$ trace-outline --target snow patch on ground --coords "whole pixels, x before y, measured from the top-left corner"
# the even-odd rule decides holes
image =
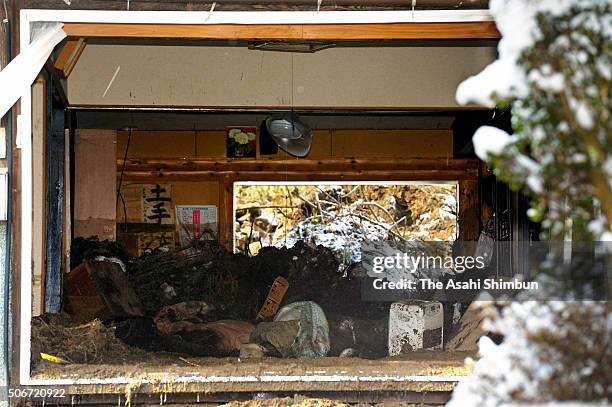
[[[277,247],[284,247],[291,248],[299,241],[303,241],[312,246],[323,246],[328,248],[334,252],[340,259],[347,263],[356,263],[361,261],[361,248],[362,244],[366,238],[373,241],[386,240],[388,237],[388,230],[380,226],[365,222],[354,216],[348,215],[346,216],[339,216],[324,224],[309,221],[300,223],[287,234],[284,239],[276,244]]]

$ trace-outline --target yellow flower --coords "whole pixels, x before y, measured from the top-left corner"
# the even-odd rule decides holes
[[[247,144],[249,140],[249,138],[247,134],[243,132],[236,133],[233,138],[235,139],[234,140],[240,144]]]

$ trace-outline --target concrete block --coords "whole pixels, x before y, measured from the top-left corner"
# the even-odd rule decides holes
[[[394,356],[408,353],[412,351],[421,350],[426,350],[441,349],[443,342],[443,309],[442,304],[438,302],[409,300],[396,302],[391,305],[390,310],[388,342],[390,356]]]

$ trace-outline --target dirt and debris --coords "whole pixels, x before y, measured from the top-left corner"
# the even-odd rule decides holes
[[[65,276],[63,293],[64,299],[64,308],[73,318],[75,322],[85,322],[98,318],[106,320],[127,317],[138,317],[144,315],[136,297],[127,280],[125,263],[115,257],[98,256],[93,259],[88,259]]]
[[[41,353],[47,354],[67,362],[77,364],[100,363],[126,363],[131,360],[141,359],[146,356],[146,352],[130,347],[116,337],[113,328],[106,327],[100,320],[95,320],[86,324],[76,325],[72,323],[70,316],[63,314],[46,314],[32,319],[32,365],[47,363],[41,359]]]
[[[341,402],[327,399],[309,398],[301,396],[297,396],[293,397],[277,398],[259,400],[241,401],[243,402],[235,401],[223,405],[220,407],[348,407],[351,405]]]
[[[364,403],[345,403],[337,400],[316,398],[311,398],[299,395],[295,395],[294,397],[290,397],[263,399],[244,401],[234,401],[218,407],[350,407],[348,406],[357,407],[427,407],[427,405],[420,403],[418,404],[402,402],[387,402],[374,404]]]
[[[388,312],[388,305],[362,302],[360,296],[360,273],[358,267],[344,272],[339,271],[338,262],[332,251],[324,247],[315,247],[299,242],[291,248],[268,247],[261,250],[258,256],[252,257],[230,253],[216,241],[198,241],[189,249],[176,252],[158,252],[137,258],[123,258],[119,267],[116,258],[102,256],[120,256],[121,252],[114,245],[92,239],[82,240],[79,247],[85,247],[86,253],[74,253],[75,258],[86,259],[83,264],[95,264],[107,262],[127,277],[126,288],[133,292],[133,300],[142,311],[142,315],[104,314],[100,315],[108,329],[98,321],[93,321],[91,327],[106,333],[110,332],[124,344],[151,352],[169,352],[185,356],[239,356],[242,345],[249,342],[249,336],[258,323],[272,323],[273,317],[257,318],[274,281],[281,277],[288,281],[288,288],[279,307],[307,301],[321,308],[321,315],[336,318],[359,315],[363,319],[382,320]],[[267,356],[288,357],[270,337],[259,340]],[[85,358],[67,356],[67,360],[74,363],[95,363],[98,359],[90,357],[87,349]],[[42,320],[35,322],[34,330],[46,328]],[[362,351],[363,354],[384,356],[384,352]],[[338,356],[345,348],[329,353]],[[385,335],[378,335],[378,341],[385,342]],[[92,345],[96,350],[104,346],[97,344]],[[34,360],[37,364],[41,359],[35,354]],[[66,324],[59,324],[56,329],[62,329]],[[47,353],[60,353],[56,348]]]
[[[313,301],[320,305],[326,313],[350,314],[359,313],[364,318],[385,315],[385,309],[374,304],[365,304],[361,301],[358,275],[350,270],[345,273],[338,271],[338,262],[330,249],[321,246],[314,248],[300,241],[290,249],[270,247],[264,248],[254,257],[230,253],[216,241],[201,241],[198,247],[187,252],[172,252],[155,254],[138,258],[128,263],[128,278],[147,314],[153,316],[163,307],[186,301],[202,301],[215,306],[216,317],[220,319],[253,320],[263,305],[272,284],[277,277],[284,277],[290,284],[283,300],[284,305],[299,301]]]
[[[293,352],[291,346],[297,338],[299,331],[299,322],[295,320],[291,321],[260,322],[250,336],[250,345],[260,346],[263,350],[263,354],[272,355],[280,357],[289,357],[293,356]],[[251,351],[258,348],[245,346],[245,350],[251,349]]]
[[[121,244],[117,242],[107,240],[100,241],[97,236],[87,238],[79,237],[72,239],[70,254],[70,266],[72,270],[82,264],[86,260],[92,260],[100,256],[111,258],[116,258],[120,260],[125,264],[129,260],[130,256]]]
[[[50,365],[34,369],[31,376],[36,380],[61,379],[76,383],[67,387],[67,394],[89,394],[93,393],[116,394],[125,394],[128,399],[136,393],[154,394],[175,393],[197,393],[252,392],[262,396],[261,402],[266,403],[265,395],[274,393],[295,394],[302,392],[332,392],[353,391],[374,392],[402,390],[408,392],[450,392],[459,379],[470,373],[472,367],[464,363],[465,357],[473,357],[474,354],[438,352],[416,352],[410,359],[388,358],[377,360],[366,360],[358,358],[344,358],[290,359],[270,358],[247,360],[232,358],[182,358],[169,354],[156,354],[146,362],[140,361],[125,365],[104,364]],[[444,381],[412,379],[434,375],[444,377]],[[93,377],[96,381],[113,380],[111,385],[88,384]],[[384,377],[397,378],[392,380],[370,380]],[[253,377],[261,377],[263,380],[248,380]]]
[[[143,311],[143,316],[109,318],[102,323],[96,320],[79,328],[61,321],[49,324],[42,318],[33,322],[33,332],[42,341],[33,345],[34,364],[42,363],[39,356],[41,343],[45,344],[44,352],[61,358],[71,363],[120,363],[135,355],[145,361],[164,353],[187,358],[241,356],[245,359],[312,357],[329,356],[349,360],[354,358],[379,359],[388,357],[389,302],[363,302],[361,296],[361,278],[365,276],[359,267],[353,267],[343,272],[338,268],[338,260],[329,248],[298,242],[291,248],[264,247],[255,257],[230,253],[216,241],[199,241],[189,249],[176,252],[158,252],[137,258],[128,258],[124,264],[127,281]],[[325,327],[327,338],[321,351],[305,352],[294,349],[306,330],[304,321],[280,321],[273,317],[257,318],[273,283],[279,276],[287,280],[288,288],[280,304],[280,308],[303,303],[312,303],[326,321],[315,333]],[[99,260],[99,251],[93,251]]]
[[[231,253],[216,240],[197,240],[189,247],[174,251],[158,251],[139,257],[130,257],[118,243],[78,238],[73,245],[71,262],[76,266],[107,262],[120,277],[112,281],[122,281],[138,306],[139,313],[109,313],[84,325],[50,320],[48,316],[34,320],[33,365],[48,365],[39,357],[40,351],[55,356],[75,365],[99,363],[113,366],[132,361],[162,363],[170,361],[189,367],[210,366],[229,357],[256,361],[265,358],[265,366],[270,366],[271,360],[298,359],[303,364],[301,357],[339,360],[344,368],[360,358],[384,360],[388,355],[389,302],[363,302],[361,284],[368,276],[349,248],[342,248],[340,255],[336,247],[296,237],[290,245],[271,240],[255,252]],[[277,225],[266,215],[268,210],[282,210],[280,203],[274,208],[239,208],[240,226],[250,220],[249,240],[256,227],[274,227],[276,235],[285,227],[284,241],[299,225],[310,225],[318,236],[333,240],[338,236],[316,232],[323,223],[335,230],[332,222],[341,219],[345,224],[351,211],[364,216],[350,220],[349,229],[364,232],[367,222],[384,231],[380,239],[415,239],[429,237],[452,240],[456,231],[455,195],[457,187],[451,185],[427,186],[405,185],[394,189],[372,186],[338,186],[322,189],[288,191],[296,210],[283,213],[294,222]],[[274,282],[283,281],[283,295],[278,296],[275,313],[261,313]],[[298,317],[279,318],[283,312],[294,312],[299,309]]]

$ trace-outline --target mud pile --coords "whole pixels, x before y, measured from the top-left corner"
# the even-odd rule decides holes
[[[98,319],[82,325],[73,325],[69,316],[65,314],[46,314],[32,319],[32,366],[47,362],[41,358],[46,355],[50,356],[51,363],[69,363],[73,364],[110,363],[121,364],[145,355],[145,352],[127,345],[116,337],[114,329],[106,326]]]

